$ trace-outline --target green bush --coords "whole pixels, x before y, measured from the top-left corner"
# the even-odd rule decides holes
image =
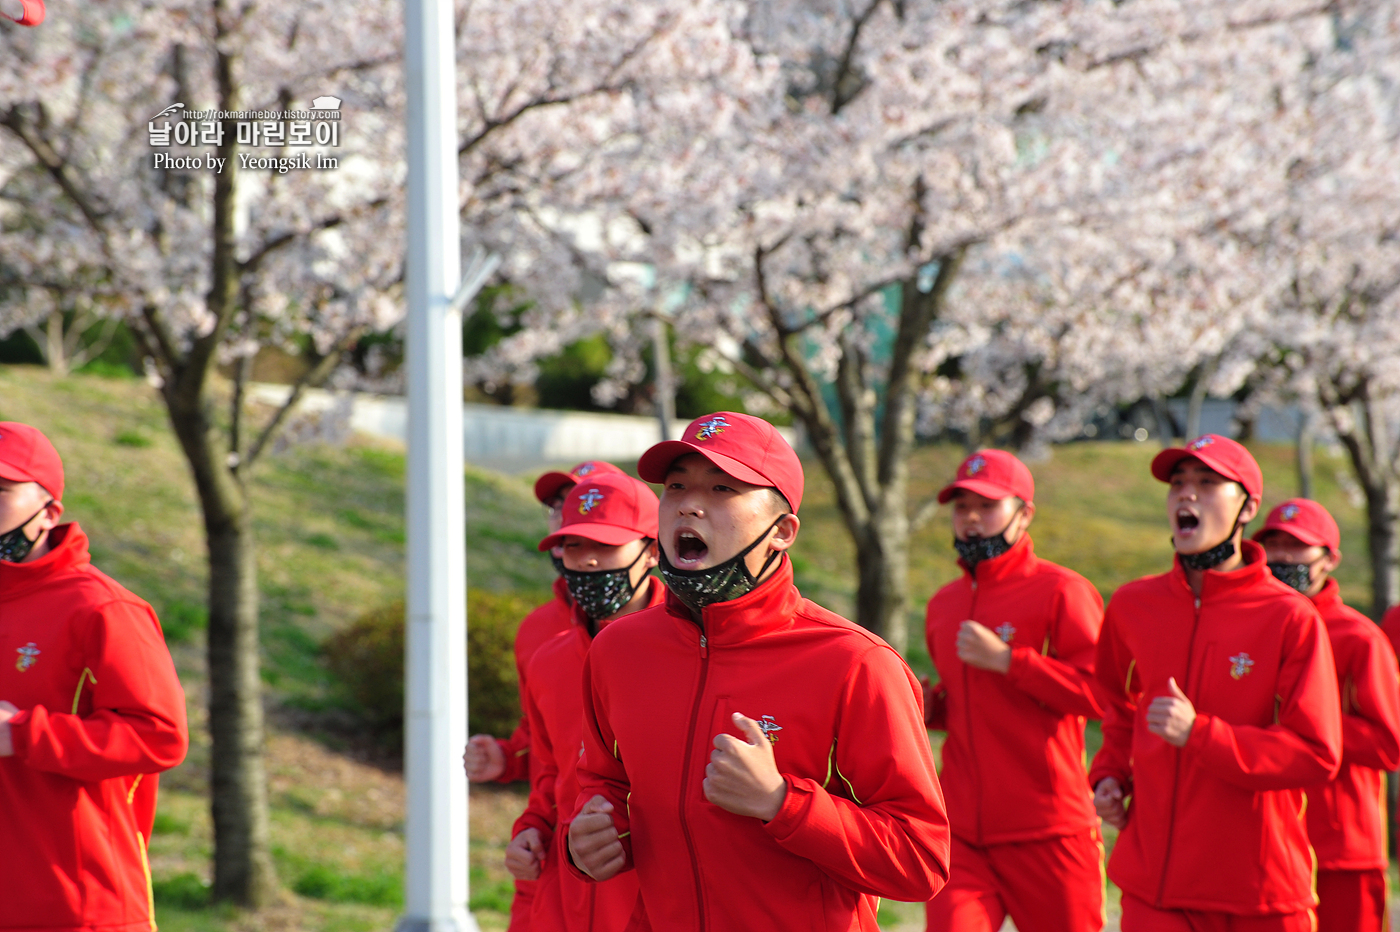
[[[326,642],[325,651],[330,669],[351,696],[367,720],[387,732],[402,734],[404,700],[404,603],[400,601],[370,611]],[[518,686],[513,654],[514,635],[522,618],[535,606],[533,601],[516,593],[505,594],[473,589],[468,592],[468,640],[469,728],[471,733],[510,734],[520,717]]]

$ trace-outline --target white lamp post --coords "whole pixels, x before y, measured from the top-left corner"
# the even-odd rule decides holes
[[[461,755],[467,738],[465,537],[460,306],[452,300],[459,287],[460,259],[453,5],[450,0],[405,0],[405,61],[407,88],[407,316],[406,353],[409,411],[407,499],[407,588],[405,762],[407,789],[406,910],[397,927],[402,932],[475,932],[476,925],[468,911],[468,799]]]

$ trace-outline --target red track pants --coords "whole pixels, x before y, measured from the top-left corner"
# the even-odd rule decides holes
[[[1099,932],[1104,924],[1103,850],[1098,830],[1092,829],[1081,833],[1039,841],[980,847],[952,838],[950,883],[926,906],[929,932],[996,932],[1009,914],[1020,932]]]
[[[1388,915],[1386,907],[1386,874],[1381,868],[1371,870],[1355,871],[1318,870],[1316,882],[1319,904],[1317,911],[1317,932],[1384,932],[1389,929]]]
[[[1315,932],[1316,920],[1311,910],[1282,915],[1244,916],[1225,913],[1188,910],[1160,910],[1126,893],[1122,897],[1122,932]]]

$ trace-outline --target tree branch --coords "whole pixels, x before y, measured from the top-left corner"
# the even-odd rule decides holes
[[[913,360],[925,343],[933,320],[943,307],[947,294],[963,263],[968,247],[961,246],[937,259],[939,268],[931,289],[927,294],[919,293],[914,280],[905,283],[898,332],[894,342],[886,391],[884,420],[880,441],[878,481],[882,487],[889,487],[898,470],[907,470],[907,460],[913,441],[916,408],[914,386]]]
[[[260,457],[268,443],[276,434],[290,412],[300,400],[306,389],[320,386],[334,371],[344,354],[355,342],[363,332],[363,328],[354,328],[324,357],[298,379],[287,399],[279,408],[259,435],[246,456],[241,458],[234,471],[249,470]]]

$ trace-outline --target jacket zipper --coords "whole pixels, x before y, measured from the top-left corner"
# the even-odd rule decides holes
[[[690,717],[690,724],[683,760],[683,772],[678,803],[678,817],[691,861],[697,906],[698,926],[702,930],[706,928],[703,888],[697,853],[687,817],[687,790],[690,782],[694,739],[699,718],[699,713],[708,674],[708,650],[707,639],[703,631],[703,625],[697,622],[701,629],[699,641],[701,666],[699,679]]]
[[[1174,749],[1175,757],[1174,777],[1167,838],[1156,906],[1162,908],[1175,831],[1177,804],[1179,794],[1182,759],[1181,748]],[[1194,653],[1194,645],[1200,621],[1202,600],[1198,595],[1194,602],[1194,619],[1188,646],[1186,666],[1181,687],[1183,693],[1189,694],[1189,680]]]
[[[963,684],[965,716],[967,724],[966,735],[973,769],[974,801],[976,836],[978,845],[983,844],[982,803],[980,762],[975,751],[974,730],[972,718],[971,678],[972,668],[968,667],[963,672]],[[972,596],[968,613],[970,621],[974,619],[978,595],[978,584],[975,578],[971,581]]]
[[[589,917],[588,928],[589,932],[593,932],[596,924],[596,900],[597,884],[588,884],[589,895],[588,902]]]

